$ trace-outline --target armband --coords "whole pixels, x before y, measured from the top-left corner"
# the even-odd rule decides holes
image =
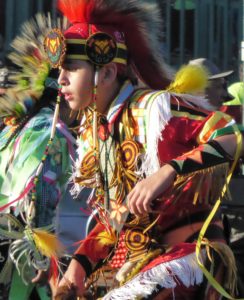
[[[72,257],[72,259],[76,260],[84,269],[86,273],[87,277],[89,277],[91,275],[92,271],[92,265],[88,259],[85,255],[78,254],[74,254]]]
[[[219,143],[214,140],[212,140],[207,143],[199,146],[191,151],[186,153],[179,157],[170,161],[169,164],[174,168],[178,175],[183,175],[194,172],[202,170],[221,164],[228,162],[232,160],[231,156],[221,147]]]

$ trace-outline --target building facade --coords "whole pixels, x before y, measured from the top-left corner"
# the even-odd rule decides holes
[[[161,8],[162,15],[164,20],[164,33],[165,31],[164,46],[165,56],[168,63],[174,66],[178,66],[189,61],[191,59],[200,57],[204,57],[208,58],[217,64],[223,70],[234,69],[238,75],[238,70],[240,63],[240,53],[241,41],[243,38],[243,0],[157,0]]]
[[[0,59],[3,60],[11,48],[11,42],[18,33],[22,23],[27,20],[33,16],[38,12],[46,12],[51,11],[55,17],[56,11],[56,0],[0,0]]]

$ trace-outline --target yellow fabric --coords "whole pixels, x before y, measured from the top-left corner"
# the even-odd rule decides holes
[[[223,128],[234,119],[230,116],[226,114],[219,111],[216,111],[208,120],[205,124],[199,135],[197,139],[197,142],[200,144],[208,142],[212,134],[216,129]]]
[[[204,120],[206,117],[195,115],[192,114],[187,112],[183,112],[172,110],[171,112],[174,117],[185,117],[192,120]]]
[[[85,39],[66,39],[67,44],[78,44],[85,45],[87,42],[87,40]],[[122,49],[127,50],[127,48],[125,44],[120,43],[116,43],[117,47]]]
[[[67,60],[68,59],[81,60],[85,60],[89,61],[90,60],[88,56],[84,54],[85,55],[77,54],[68,54],[70,55],[66,55]],[[87,41],[86,39],[68,39],[66,40],[67,44],[75,44],[84,45],[88,42]],[[119,63],[127,65],[127,59],[123,58],[115,57],[113,60],[114,63]],[[127,48],[125,44],[120,43],[116,43],[116,44],[119,50],[120,49],[127,50]]]

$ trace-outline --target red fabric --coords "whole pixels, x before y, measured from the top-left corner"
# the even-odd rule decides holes
[[[183,102],[180,98],[176,100],[173,96],[171,99],[171,104],[179,106],[179,111],[186,109],[191,109],[193,115],[195,114],[202,113],[207,116],[202,120],[197,120],[186,116],[178,117],[173,116],[164,130],[162,134],[162,140],[159,140],[158,147],[159,158],[161,165],[168,162],[173,159],[183,155],[184,154],[199,146],[197,140],[198,136],[206,123],[212,116],[214,112],[210,113],[205,110],[190,106]],[[211,207],[207,202],[196,205],[193,204],[194,191],[190,192],[191,188],[191,182],[185,188],[185,193],[183,193],[176,203],[170,198],[170,191],[157,206],[154,208],[163,212],[158,222],[165,231],[176,222],[192,214],[196,213],[210,211]]]
[[[159,140],[158,148],[159,154],[159,158],[161,163],[166,163],[175,158],[191,150],[198,145],[196,139],[203,126],[203,122],[201,121],[191,120],[185,117],[172,117],[168,124],[165,128],[162,137],[164,138],[161,140]]]
[[[75,24],[68,28],[65,32],[65,37],[68,39],[86,39],[91,35],[98,32],[105,32],[112,36],[116,41],[120,43],[124,43],[125,42],[123,33],[117,31],[114,27],[106,25],[93,24],[81,23],[75,23]]]
[[[180,112],[184,110],[190,110],[189,114],[196,115],[201,113],[202,117],[206,114],[206,118],[203,120],[197,120],[193,118],[189,118],[189,115],[178,117],[173,116],[170,120],[168,124],[165,128],[162,134],[162,140],[159,140],[158,147],[159,154],[159,158],[161,163],[166,163],[175,158],[182,155],[187,152],[198,146],[197,138],[203,127],[207,121],[213,114],[203,109],[199,108],[195,108],[185,103],[180,99],[172,96],[171,99],[171,104],[177,107]]]
[[[100,244],[97,239],[97,235],[101,232],[105,230],[105,226],[100,223],[98,223],[85,239],[86,240],[81,241],[81,244],[75,253],[78,254],[86,255],[91,261],[95,263],[99,262],[100,259],[102,259],[106,258],[109,253],[110,249],[110,247],[103,245]]]
[[[242,124],[242,105],[225,106],[225,105],[221,107],[220,110],[225,113],[233,117],[236,122],[240,124]]]

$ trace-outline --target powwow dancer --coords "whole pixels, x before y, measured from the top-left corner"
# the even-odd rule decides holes
[[[0,140],[0,243],[10,239],[9,255],[6,263],[0,272],[0,283],[5,293],[11,281],[10,295],[4,299],[28,299],[36,282],[47,283],[48,272],[57,261],[57,255],[61,254],[62,250],[55,236],[50,233],[54,231],[54,219],[56,206],[63,196],[71,171],[70,167],[71,161],[70,156],[73,152],[74,140],[66,125],[58,119],[58,113],[60,101],[57,97],[58,93],[57,72],[51,69],[42,46],[44,37],[50,29],[51,25],[51,19],[38,14],[36,19],[24,24],[21,33],[13,42],[14,51],[9,57],[20,69],[12,76],[15,83],[0,100],[0,114],[4,121],[1,129]],[[38,288],[40,299],[50,299],[45,290]],[[15,270],[12,277],[12,268],[14,264]],[[54,116],[55,101],[57,103]]]
[[[108,292],[102,299],[140,299],[151,297],[158,299],[189,299],[218,297],[225,292],[219,283],[224,284],[232,296],[235,270],[233,255],[224,241],[221,221],[217,215],[207,219],[207,226],[203,225],[215,202],[219,205],[217,199],[221,195],[231,162],[240,154],[242,144],[241,135],[235,129],[234,121],[222,112],[208,112],[206,100],[188,95],[195,88],[192,80],[197,73],[204,82],[205,77],[197,72],[183,74],[170,85],[170,76],[160,57],[158,38],[160,30],[157,7],[134,0],[125,1],[91,0],[59,0],[59,8],[72,24],[64,34],[56,30],[51,31],[45,41],[46,52],[55,67],[61,67],[59,82],[62,86],[61,90],[73,110],[84,109],[84,118],[80,129],[79,156],[74,177],[78,193],[84,186],[94,189],[88,204],[98,212],[99,222],[78,248],[55,294],[55,299],[66,299],[72,295],[82,296],[85,292],[85,278],[94,275],[102,266],[107,265],[117,269],[117,287]],[[50,39],[58,40],[63,50],[53,55],[49,43]],[[146,88],[136,88],[134,71],[146,85]],[[212,276],[204,266],[212,263],[214,268]],[[206,285],[208,280],[217,290]],[[224,259],[224,264],[219,262],[220,258]]]

